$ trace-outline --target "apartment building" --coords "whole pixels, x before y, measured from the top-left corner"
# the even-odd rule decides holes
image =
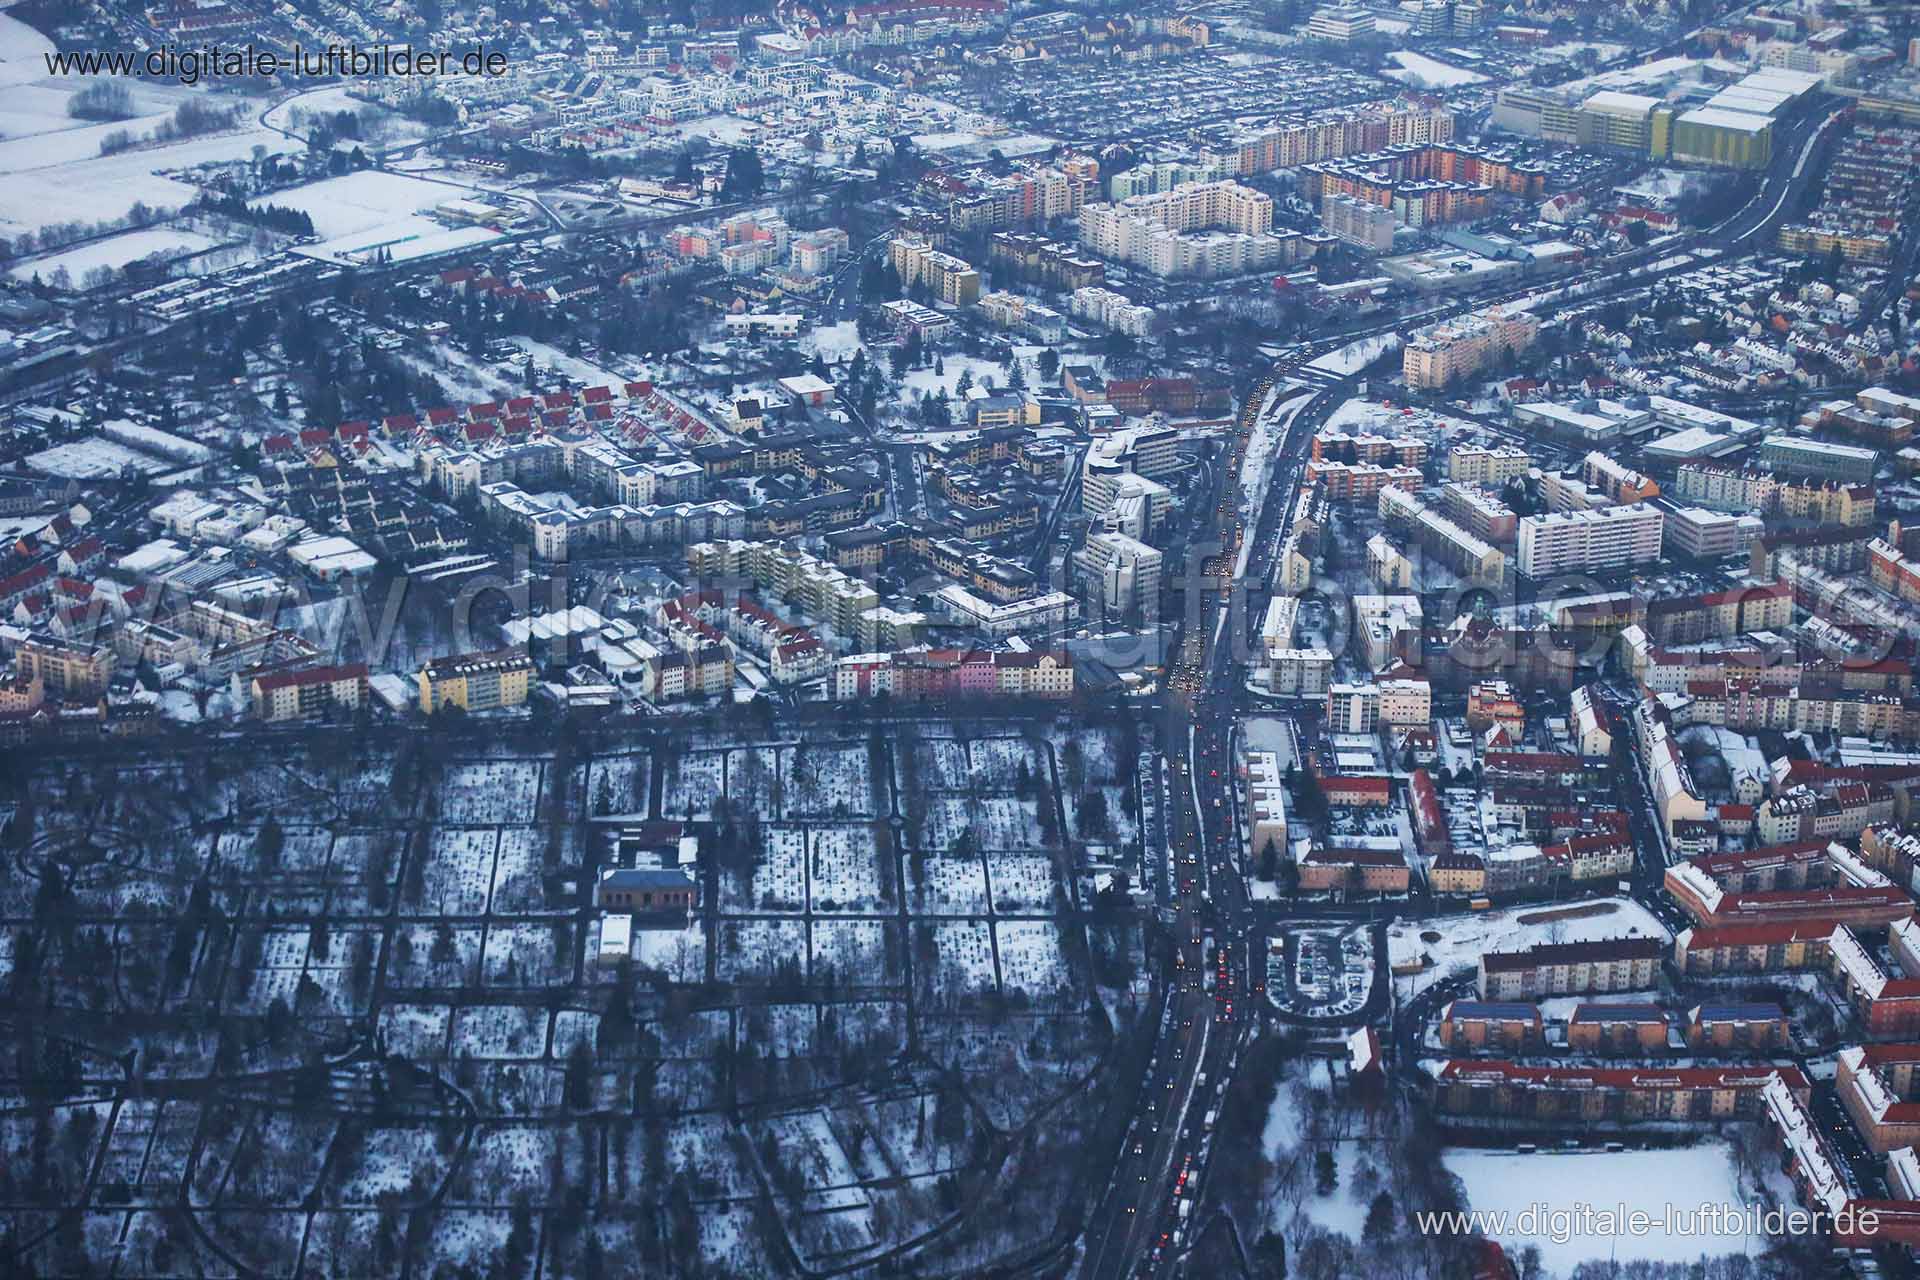
[[[1688,1012],[1685,1035],[1688,1048],[1695,1053],[1737,1053],[1770,1054],[1790,1051],[1792,1046],[1788,1015],[1779,1005],[1767,1003],[1710,1003],[1696,1006]]]
[[[1659,560],[1662,547],[1663,512],[1647,503],[1523,517],[1517,524],[1516,566],[1521,574],[1536,579],[1571,573],[1616,571]]]
[[[1759,466],[1788,477],[1862,484],[1871,483],[1880,457],[1875,450],[1780,434],[1766,436],[1756,457]]]
[[[1373,734],[1380,725],[1381,703],[1379,686],[1371,683],[1337,683],[1330,686],[1326,696],[1325,727],[1328,734]]]
[[[1499,488],[1511,480],[1525,476],[1535,461],[1526,451],[1510,445],[1490,446],[1474,444],[1452,446],[1447,453],[1447,479],[1461,484]]]
[[[1879,1155],[1920,1143],[1920,1101],[1916,1101],[1916,1085],[1920,1083],[1920,1044],[1899,1043],[1852,1046],[1841,1050],[1836,1066],[1834,1089],[1868,1148]]]
[[[526,703],[535,666],[530,656],[512,650],[454,656],[432,660],[417,672],[415,678],[420,708],[425,715],[451,707],[470,712],[516,707]]]
[[[1524,1054],[1540,1050],[1545,1044],[1544,1024],[1538,1005],[1521,1002],[1486,1002],[1470,1000],[1453,1000],[1441,1010],[1439,1039],[1449,1050],[1457,1052],[1492,1052],[1515,1054]]]
[[[1294,261],[1306,253],[1305,238],[1296,232],[1272,230],[1272,197],[1229,180],[1182,184],[1167,192],[1086,206],[1080,213],[1079,241],[1089,252],[1104,258],[1132,263],[1155,275],[1215,277],[1244,273]]]
[[[1444,1114],[1511,1117],[1586,1124],[1646,1121],[1721,1121],[1756,1118],[1765,1113],[1767,1087],[1776,1083],[1803,1104],[1811,1095],[1811,1081],[1795,1066],[1741,1067],[1672,1067],[1653,1071],[1632,1067],[1601,1069],[1584,1067],[1524,1066],[1508,1061],[1453,1059],[1444,1063],[1434,1077],[1434,1106]]]
[[[1394,532],[1408,536],[1426,553],[1434,557],[1459,577],[1469,582],[1496,584],[1504,579],[1507,556],[1484,540],[1426,505],[1409,490],[1391,484],[1380,490],[1376,508],[1379,518]]]
[[[925,237],[910,233],[896,236],[888,243],[890,260],[904,287],[910,291],[921,284],[937,300],[956,306],[971,305],[978,301],[982,290],[979,274],[964,260],[936,249]]]
[[[1586,1055],[1645,1056],[1665,1054],[1669,1048],[1670,1021],[1666,1011],[1654,1005],[1635,1003],[1583,1003],[1576,1006],[1569,1017],[1567,1033],[1568,1048],[1573,1052]]]
[[[1338,44],[1349,44],[1372,35],[1376,31],[1375,15],[1372,10],[1355,6],[1332,6],[1318,9],[1309,21],[1306,31],[1307,38]]]
[[[1665,947],[1660,939],[1631,937],[1604,941],[1540,944],[1521,952],[1485,952],[1479,960],[1477,989],[1482,999],[1531,999],[1551,996],[1647,990],[1655,985]]]
[[[1677,970],[1684,975],[1702,977],[1747,974],[1827,971],[1831,963],[1830,943],[1834,930],[1828,922],[1816,920],[1722,926],[1691,926],[1675,936],[1672,958]]]
[[[299,667],[291,670],[262,672],[249,681],[249,693],[254,717],[267,722],[294,720],[338,710],[351,711],[366,705],[368,690],[368,669],[365,664]]]
[[[116,655],[112,647],[65,639],[48,632],[34,631],[19,643],[15,657],[15,671],[23,680],[40,682],[46,696],[61,701],[92,700],[104,695],[115,668]]]
[[[1346,194],[1327,192],[1321,199],[1321,219],[1325,231],[1344,242],[1371,253],[1389,253],[1392,249],[1396,230],[1400,222],[1393,209]]]
[[[1070,698],[1074,690],[1074,667],[1065,651],[994,652],[951,650],[935,650],[898,653],[855,655],[836,662],[832,687],[835,700],[849,700],[886,695],[906,702],[932,698],[1029,697],[1060,700]]]
[[[1118,532],[1091,532],[1073,558],[1089,620],[1123,621],[1136,626],[1150,626],[1158,619],[1161,586],[1162,556],[1158,549]]]
[[[1529,312],[1493,307],[1482,312],[1421,330],[1404,347],[1402,375],[1409,387],[1425,390],[1438,389],[1485,369],[1506,355],[1530,348],[1538,338],[1539,320]]]

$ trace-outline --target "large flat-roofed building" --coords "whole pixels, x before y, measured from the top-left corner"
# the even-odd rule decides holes
[[[1613,1068],[1527,1066],[1508,1061],[1447,1060],[1434,1076],[1435,1108],[1447,1114],[1527,1117],[1536,1120],[1562,1120],[1584,1124],[1679,1120],[1726,1120],[1761,1116],[1768,1088],[1777,1084],[1803,1102],[1812,1094],[1809,1078],[1796,1066]]]
[[[1537,579],[1563,573],[1617,570],[1660,559],[1664,513],[1646,503],[1528,516],[1517,522],[1517,568],[1523,575]]]
[[[1483,312],[1431,327],[1418,333],[1403,349],[1403,379],[1414,389],[1436,389],[1477,372],[1506,354],[1530,348],[1538,337],[1540,322],[1531,312],[1494,307]]]
[[[336,709],[353,710],[366,704],[368,689],[368,669],[364,663],[335,666],[311,666],[282,671],[268,671],[253,677],[249,683],[253,712],[261,720],[275,722],[302,718]]]
[[[1591,96],[1581,106],[1576,123],[1577,141],[1584,145],[1609,147],[1644,152],[1649,150],[1652,137],[1652,115],[1662,100],[1650,96],[1614,91],[1602,91]]]
[[[1863,483],[1871,481],[1878,463],[1878,453],[1872,449],[1850,446],[1774,433],[1762,441],[1758,456],[1758,464],[1776,473],[1788,476]]]
[[[1373,34],[1376,29],[1375,15],[1372,10],[1356,6],[1331,6],[1317,10],[1308,23],[1306,33],[1309,39],[1322,40],[1339,44],[1347,44]]]
[[[1712,106],[1703,106],[1679,115],[1672,123],[1671,154],[1676,161],[1745,169],[1764,169],[1771,159],[1772,120],[1767,116]]]

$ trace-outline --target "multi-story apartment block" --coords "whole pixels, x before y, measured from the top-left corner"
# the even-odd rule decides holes
[[[535,665],[527,654],[511,651],[498,651],[435,659],[421,668],[415,677],[421,712],[429,715],[448,707],[470,712],[516,707],[526,702]]]
[[[1602,941],[1537,945],[1522,952],[1484,952],[1479,961],[1478,991],[1482,999],[1527,999],[1551,996],[1647,990],[1655,985],[1665,947],[1660,939],[1631,937]]]
[[[894,236],[889,245],[890,260],[904,287],[910,290],[922,284],[934,298],[952,305],[965,306],[977,302],[981,292],[980,277],[970,264],[959,258],[936,249],[923,237],[909,232]]]
[[[1130,621],[1132,625],[1152,626],[1159,617],[1162,557],[1158,550],[1124,534],[1113,532],[1091,532],[1073,558],[1080,579],[1087,617],[1091,620]]]
[[[40,682],[47,696],[62,701],[92,700],[104,695],[115,668],[116,653],[112,647],[66,639],[48,632],[35,631],[21,641],[16,651],[15,668],[22,679]]]
[[[855,655],[836,662],[832,688],[835,699],[848,700],[885,695],[905,701],[939,698],[996,697],[1070,699],[1074,689],[1073,660],[1063,651],[998,652],[935,650],[903,653]]]
[[[1803,1103],[1811,1096],[1811,1082],[1799,1068],[1790,1065],[1755,1068],[1675,1067],[1652,1071],[1632,1067],[1597,1069],[1588,1067],[1524,1066],[1508,1061],[1457,1059],[1446,1061],[1435,1075],[1433,1099],[1437,1109],[1445,1114],[1511,1117],[1590,1124],[1672,1121],[1713,1122],[1755,1118],[1764,1114],[1768,1087],[1776,1084]]]
[[[368,670],[365,664],[298,667],[290,670],[262,672],[250,680],[250,695],[254,717],[270,722],[298,719],[334,710],[353,710],[365,705],[368,691]]]
[[[1666,1054],[1671,1023],[1666,1012],[1656,1005],[1632,1003],[1584,1003],[1575,1007],[1569,1019],[1567,1032],[1568,1048],[1575,1053],[1620,1056],[1644,1056]]]
[[[1526,451],[1510,445],[1491,446],[1467,444],[1453,446],[1447,453],[1447,479],[1462,484],[1497,488],[1512,480],[1525,476],[1534,463],[1532,457]]]
[[[1640,503],[1524,517],[1518,521],[1516,566],[1522,575],[1535,579],[1570,573],[1615,571],[1659,560],[1662,546],[1663,513],[1656,507]]]
[[[1539,320],[1529,312],[1493,307],[1479,314],[1440,324],[1418,332],[1403,350],[1402,376],[1411,388],[1436,390],[1484,369],[1504,355],[1530,348],[1538,338]]]

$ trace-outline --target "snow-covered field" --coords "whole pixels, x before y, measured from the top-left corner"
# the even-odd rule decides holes
[[[1386,76],[1406,83],[1436,88],[1449,88],[1481,83],[1488,79],[1484,75],[1448,64],[1415,52],[1396,51],[1387,55],[1397,65],[1380,73]]]
[[[1650,1216],[1653,1228],[1645,1233],[1581,1234],[1579,1218],[1528,1224],[1538,1229],[1522,1232],[1516,1224],[1503,1232],[1487,1227],[1487,1233],[1512,1251],[1530,1244],[1538,1248],[1546,1270],[1564,1275],[1583,1261],[1611,1258],[1626,1264],[1642,1260],[1677,1263],[1730,1253],[1756,1255],[1765,1248],[1766,1240],[1742,1230],[1730,1235],[1713,1234],[1715,1220],[1704,1216],[1689,1232],[1684,1216],[1708,1206],[1731,1208],[1743,1205],[1728,1146],[1716,1141],[1674,1150],[1614,1152],[1545,1152],[1523,1155],[1498,1150],[1448,1149],[1442,1159],[1446,1167],[1462,1180],[1471,1210],[1519,1218],[1531,1205],[1564,1212],[1589,1204],[1596,1212],[1625,1210]],[[1681,1218],[1670,1233],[1665,1218],[1670,1205]]]
[[[273,205],[306,213],[313,218],[316,233],[324,238],[343,237],[420,213],[462,196],[464,192],[451,186],[395,174],[366,170],[273,193],[251,202],[254,206]]]

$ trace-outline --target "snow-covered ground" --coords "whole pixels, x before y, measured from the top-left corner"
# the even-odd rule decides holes
[[[1397,66],[1383,71],[1382,75],[1410,84],[1436,88],[1456,87],[1486,82],[1487,76],[1442,62],[1418,53],[1406,51],[1396,51],[1387,55]]]
[[[254,206],[272,205],[306,213],[312,217],[316,233],[323,238],[344,237],[420,213],[462,196],[464,192],[449,185],[371,169],[310,183],[252,200]]]
[[[1545,943],[1593,941],[1629,937],[1671,938],[1665,926],[1642,906],[1628,898],[1610,898],[1570,904],[1539,904],[1394,923],[1388,930],[1389,957],[1395,968],[1427,958],[1427,968],[1415,977],[1398,979],[1406,993],[1443,975],[1473,971],[1484,951],[1514,951]]]
[[[1613,1152],[1545,1152],[1523,1155],[1500,1150],[1448,1149],[1443,1164],[1464,1183],[1468,1207],[1478,1212],[1511,1215],[1504,1232],[1483,1221],[1484,1232],[1511,1251],[1531,1244],[1539,1249],[1546,1270],[1565,1275],[1583,1261],[1612,1258],[1624,1264],[1642,1260],[1677,1263],[1730,1253],[1756,1255],[1765,1248],[1765,1240],[1742,1229],[1730,1234],[1715,1234],[1715,1221],[1704,1217],[1689,1230],[1686,1215],[1715,1208],[1731,1209],[1743,1205],[1728,1146],[1720,1141],[1672,1150]],[[1569,1213],[1586,1204],[1597,1212],[1642,1213],[1651,1219],[1651,1231],[1604,1234],[1582,1233],[1580,1218],[1530,1223],[1534,1230],[1522,1230],[1518,1220],[1532,1205]],[[1670,1206],[1680,1219],[1670,1225],[1666,1220]]]
[[[170,228],[158,227],[126,232],[15,266],[10,273],[15,279],[29,280],[37,275],[43,280],[49,280],[63,268],[74,283],[82,282],[88,273],[102,267],[118,268],[155,255],[176,258],[213,248],[217,242],[204,235]]]
[[[1401,348],[1405,337],[1397,333],[1388,333],[1357,340],[1310,362],[1307,368],[1342,375],[1357,373],[1375,361]]]

